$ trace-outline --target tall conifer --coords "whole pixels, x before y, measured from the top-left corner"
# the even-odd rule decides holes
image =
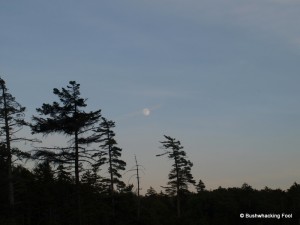
[[[180,217],[181,215],[180,199],[182,194],[188,190],[188,184],[196,184],[191,173],[191,169],[193,165],[191,161],[187,160],[186,153],[182,149],[181,143],[174,138],[164,135],[166,140],[161,142],[163,148],[165,152],[156,156],[168,155],[168,159],[169,158],[175,161],[173,161],[172,169],[169,174],[169,180],[168,185],[169,185],[166,189],[167,193],[172,195],[176,195],[177,203],[177,216]]]
[[[37,108],[38,116],[33,116],[32,132],[44,134],[44,135],[56,133],[65,135],[70,137],[72,145],[70,148],[58,148],[55,152],[44,149],[38,152],[37,156],[50,158],[58,163],[73,163],[75,174],[75,179],[77,194],[76,193],[77,211],[77,223],[81,225],[80,194],[80,161],[86,161],[87,155],[84,146],[95,141],[97,138],[89,133],[94,127],[101,117],[101,110],[86,112],[83,109],[87,106],[86,99],[81,97],[80,89],[80,85],[74,81],[70,81],[67,87],[60,90],[56,88],[53,89],[53,93],[59,98],[59,102],[54,102],[51,104],[44,103],[41,108]]]
[[[6,163],[8,186],[8,193],[10,213],[10,223],[15,224],[14,208],[15,208],[14,182],[12,170],[13,170],[13,159],[14,155],[17,159],[21,159],[23,157],[28,157],[28,153],[22,152],[17,148],[12,146],[12,142],[18,142],[23,140],[32,141],[34,140],[23,138],[17,137],[17,132],[21,130],[23,126],[27,124],[24,119],[25,115],[25,108],[21,104],[17,102],[13,96],[9,93],[4,80],[0,77],[0,130],[1,154]]]
[[[102,150],[97,154],[95,154],[99,156],[99,164],[107,164],[108,168],[109,178],[102,180],[108,184],[111,197],[112,201],[113,213],[114,216],[114,198],[115,186],[119,187],[124,188],[125,186],[124,182],[120,180],[121,176],[120,171],[125,170],[126,162],[120,159],[122,151],[122,149],[117,146],[117,142],[115,139],[115,134],[113,130],[115,126],[115,122],[106,119],[102,117],[102,121],[96,132],[99,137],[98,142],[100,142],[100,147]]]

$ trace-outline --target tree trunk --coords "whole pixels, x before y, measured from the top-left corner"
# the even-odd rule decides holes
[[[12,225],[16,224],[15,219],[15,209],[14,190],[13,182],[12,165],[12,157],[10,141],[10,137],[8,119],[8,115],[7,102],[6,98],[5,87],[3,83],[2,86],[2,92],[4,107],[4,114],[5,126],[6,142],[6,146],[8,154],[7,164],[8,168],[8,186],[9,196],[8,194],[9,200],[9,206],[10,218],[10,222]]]
[[[136,164],[137,180],[137,187],[138,185],[137,189],[138,187],[137,192],[137,198],[138,196],[137,202],[138,200],[137,205],[137,220],[139,223],[140,217],[140,182],[139,177],[140,179],[139,174],[138,164],[137,162],[136,155],[135,158]]]
[[[114,191],[114,184],[112,168],[112,159],[111,152],[112,150],[110,145],[109,143],[109,147],[108,151],[109,155],[109,159],[110,175],[111,181],[110,186],[110,190],[112,205],[112,215],[114,218],[115,214],[115,208]],[[108,131],[108,140],[110,140],[110,136]]]
[[[177,180],[176,184],[177,196],[176,195],[177,207],[177,217],[179,218],[181,217],[180,202],[180,194],[179,179],[179,173],[178,162],[177,157],[175,152],[174,151],[174,156],[176,172],[176,182]]]
[[[81,217],[81,206],[80,189],[79,171],[79,154],[78,137],[78,131],[75,131],[75,176],[76,194],[76,200],[77,216],[76,214],[77,219],[76,223],[80,225],[82,224]]]

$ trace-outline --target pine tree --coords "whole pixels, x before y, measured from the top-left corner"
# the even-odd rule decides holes
[[[54,102],[51,104],[43,104],[42,107],[37,109],[39,116],[33,116],[33,123],[31,127],[33,133],[40,133],[46,135],[56,133],[65,135],[70,137],[72,145],[70,148],[57,148],[56,151],[42,150],[37,152],[36,156],[38,157],[47,158],[57,163],[72,163],[75,171],[76,196],[77,208],[77,223],[81,225],[80,198],[80,193],[79,189],[80,185],[80,162],[88,160],[89,157],[84,146],[93,142],[98,138],[90,134],[90,132],[101,117],[101,110],[86,112],[83,110],[86,106],[86,99],[83,99],[80,95],[80,84],[78,84],[74,81],[70,81],[68,86],[59,90],[55,87],[52,92],[58,97],[60,102]]]
[[[27,124],[24,119],[25,115],[25,107],[18,103],[13,96],[9,93],[4,80],[0,77],[0,137],[1,147],[2,151],[1,152],[4,157],[6,164],[7,171],[8,189],[9,206],[10,210],[10,216],[11,224],[15,224],[14,208],[15,208],[14,182],[12,170],[13,166],[14,156],[17,159],[21,159],[25,157],[29,157],[29,154],[21,151],[17,148],[12,146],[12,142],[27,141],[34,141],[34,140],[23,138],[17,137],[17,133]]]
[[[65,167],[63,163],[60,163],[57,168],[56,178],[58,182],[63,183],[72,183],[71,171],[70,173],[69,170]]]
[[[205,185],[201,179],[200,179],[197,185],[196,186],[197,193],[203,192],[205,189]]]
[[[36,219],[42,224],[55,224],[56,207],[56,203],[55,192],[56,188],[55,185],[54,172],[48,160],[40,163],[36,165],[37,166],[33,169],[34,183],[34,189],[35,197],[37,197],[35,201],[37,201],[39,206],[36,210],[36,214],[38,215]]]
[[[103,181],[108,183],[111,197],[112,201],[113,214],[114,216],[114,198],[115,186],[121,189],[125,187],[124,182],[120,180],[121,176],[120,171],[125,170],[126,162],[120,159],[122,150],[121,148],[117,147],[117,143],[115,139],[115,134],[113,130],[112,130],[115,126],[115,122],[106,119],[102,117],[102,121],[99,126],[99,127],[96,131],[100,138],[97,140],[100,144],[101,151],[94,155],[99,157],[98,165],[108,164],[108,172],[110,176],[108,179],[104,179]]]
[[[102,182],[101,184],[102,177],[98,175],[98,169],[99,168],[95,167],[90,170],[85,171],[85,172],[82,176],[82,184],[84,184],[88,186],[92,192],[96,193],[100,193],[104,191],[103,190],[104,188]]]
[[[157,196],[158,195],[154,188],[151,186],[150,186],[148,190],[147,188],[147,191],[145,195],[147,197],[153,196]]]
[[[54,182],[54,172],[49,162],[47,160],[43,162],[38,164],[34,169],[33,172],[36,180],[42,183],[46,183],[47,184],[53,182]]]
[[[191,167],[194,165],[190,161],[186,159],[186,153],[182,149],[181,143],[174,138],[164,135],[165,141],[159,142],[163,145],[162,147],[165,151],[165,152],[156,156],[168,155],[168,158],[174,160],[173,167],[169,174],[169,180],[168,185],[170,186],[165,187],[168,194],[172,195],[176,195],[177,203],[177,216],[180,217],[181,215],[180,203],[180,199],[182,194],[188,191],[188,184],[196,184],[191,173]]]

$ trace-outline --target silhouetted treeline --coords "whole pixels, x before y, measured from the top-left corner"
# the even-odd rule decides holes
[[[247,224],[298,224],[300,217],[300,185],[295,182],[287,191],[266,188],[262,190],[256,190],[246,184],[239,188],[219,188],[211,191],[203,190],[197,193],[186,192],[181,198],[182,202],[181,218],[179,220],[176,214],[176,198],[162,193],[157,193],[153,188],[149,188],[145,196],[140,196],[141,203],[140,222],[137,221],[138,196],[133,192],[132,186],[127,186],[115,193],[115,216],[112,215],[110,194],[93,178],[92,173],[87,173],[81,184],[81,199],[82,223],[86,225],[111,224],[129,225],[134,224],[157,225],[182,224],[192,225]],[[56,224],[71,225],[76,223],[76,186],[74,177],[54,172],[47,161],[38,165],[31,171],[21,166],[12,168],[15,180],[15,194],[16,200],[15,213],[16,225],[52,225]],[[0,224],[7,224],[9,206],[7,197],[8,191],[4,183],[6,178],[5,174],[1,173],[0,212]],[[240,213],[259,214],[293,214],[293,219],[240,219]]]
[[[118,146],[115,131],[115,122],[108,120],[102,116],[100,109],[93,111],[86,111],[87,99],[82,97],[80,91],[80,85],[74,81],[70,81],[66,87],[60,89],[54,88],[53,93],[58,100],[51,103],[42,103],[41,107],[36,109],[38,115],[32,117],[32,122],[25,121],[25,107],[21,106],[9,92],[4,80],[0,78],[0,225],[133,225],[137,224],[150,225],[180,225],[259,224],[300,224],[300,184],[294,183],[287,191],[270,189],[256,190],[246,183],[240,188],[220,188],[208,191],[203,181],[196,182],[192,174],[192,164],[179,140],[166,135],[161,143],[163,152],[157,156],[166,155],[172,162],[166,187],[158,194],[151,186],[143,197],[139,192],[139,167],[137,160],[135,166],[137,182],[137,188],[133,184],[127,185],[122,181],[122,175],[126,168],[126,162],[122,160],[122,148]],[[66,146],[45,146],[35,138],[34,134],[41,134],[46,136],[50,134],[58,134],[66,138]],[[23,141],[41,144],[28,151],[17,147]],[[266,219],[246,218],[255,214],[262,215],[278,215],[282,218]],[[17,134],[25,126],[29,127],[32,133],[31,137],[21,137]],[[34,164],[34,168],[29,169],[24,166],[29,161]],[[197,193],[190,192],[189,185],[195,185]],[[293,218],[283,218],[282,213]]]

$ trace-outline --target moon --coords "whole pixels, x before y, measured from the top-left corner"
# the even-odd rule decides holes
[[[150,114],[150,110],[148,108],[144,108],[143,111],[143,115],[145,116],[149,116]]]

